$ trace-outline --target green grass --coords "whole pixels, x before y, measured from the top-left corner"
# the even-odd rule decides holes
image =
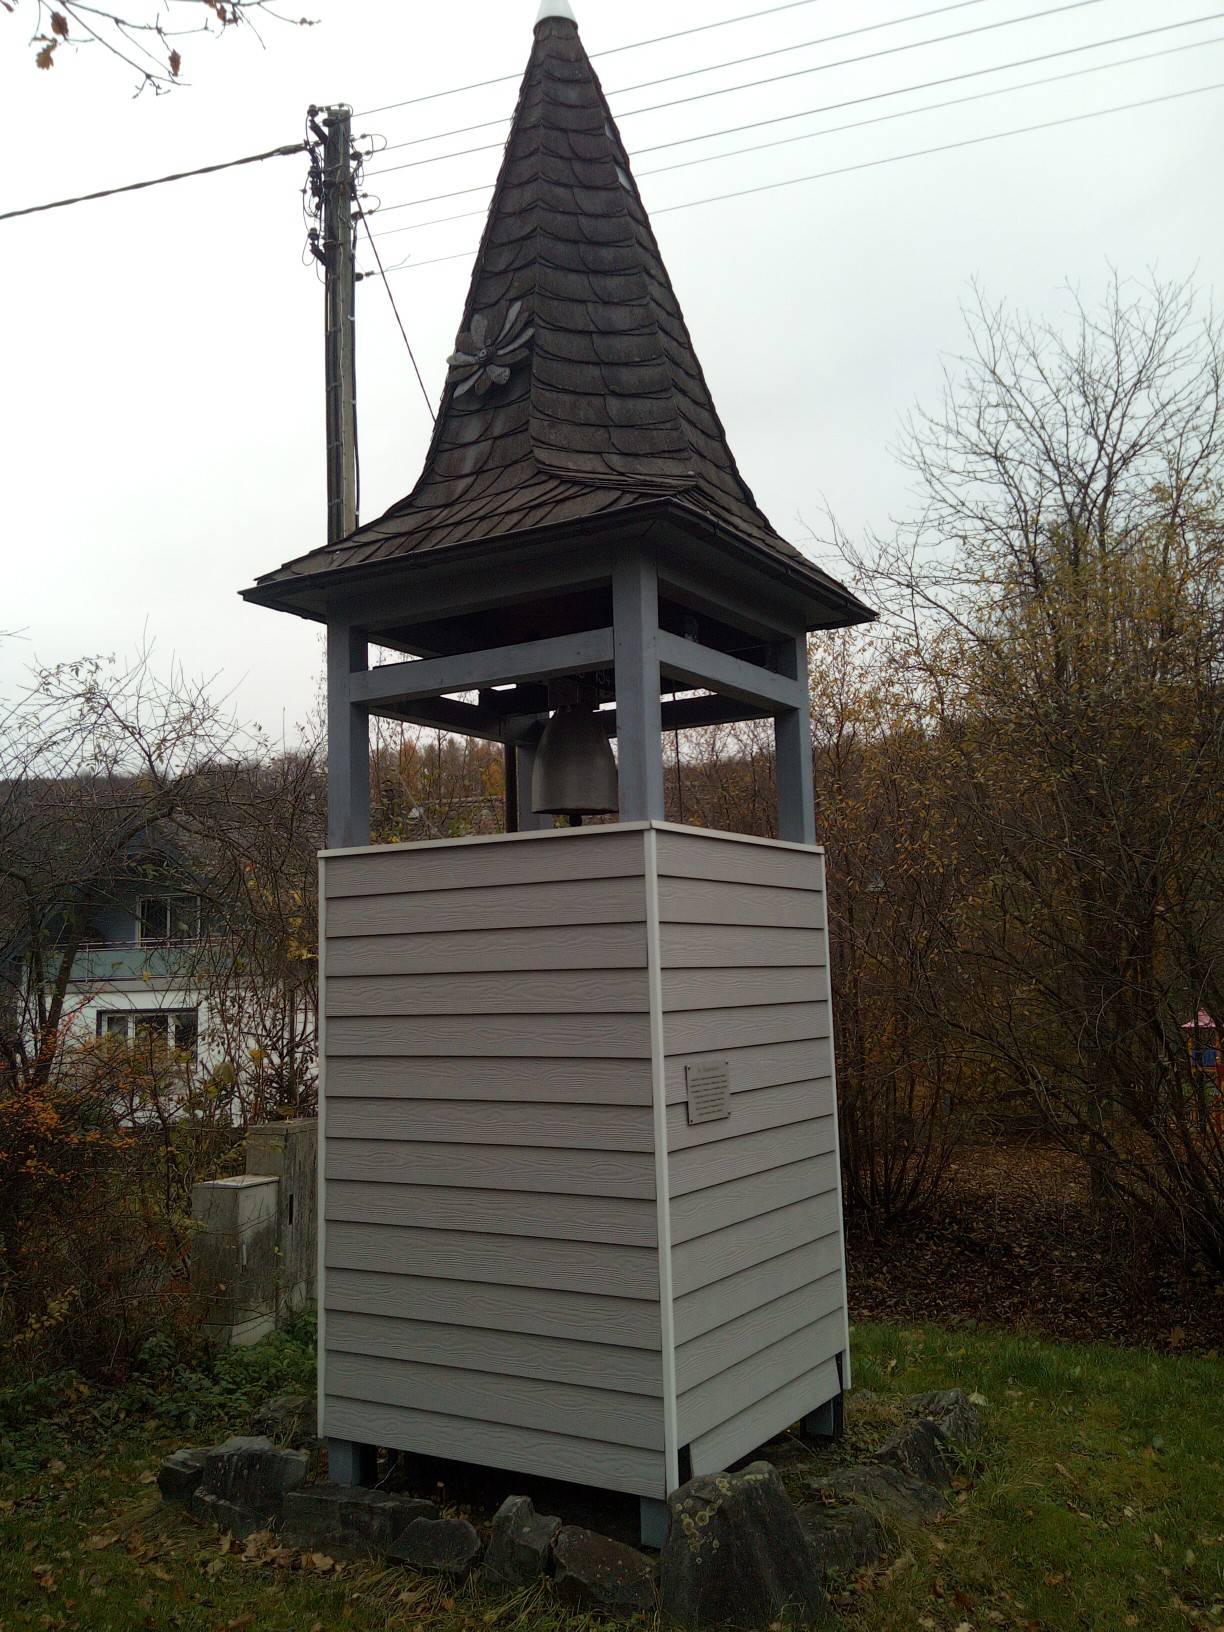
[[[1218,1360],[1067,1346],[991,1332],[869,1325],[854,1331],[856,1385],[887,1395],[957,1385],[985,1397],[988,1441],[965,1475],[953,1514],[939,1525],[899,1537],[897,1551],[875,1574],[844,1584],[837,1601],[848,1632],[977,1632],[992,1627],[1061,1632],[1224,1628],[1224,1376]],[[587,1624],[557,1611],[545,1587],[510,1599],[491,1599],[472,1586],[455,1592],[403,1571],[305,1560],[264,1547],[251,1559],[157,1502],[151,1474],[165,1450],[243,1429],[249,1408],[276,1391],[310,1385],[308,1334],[304,1329],[196,1372],[170,1366],[107,1402],[76,1398],[67,1384],[57,1413],[25,1429],[0,1411],[0,1632],[16,1628],[185,1629],[189,1632],[301,1632],[337,1628],[361,1632],[478,1632],[487,1627],[526,1632]]]

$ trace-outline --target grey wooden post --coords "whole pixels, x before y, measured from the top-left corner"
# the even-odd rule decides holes
[[[658,591],[655,564],[637,550],[617,554],[613,564],[613,612],[619,784],[619,817],[621,821],[660,820],[664,818],[660,688],[658,652]]]
[[[807,699],[807,642],[805,634],[798,634],[780,648],[782,671],[790,677],[803,682],[804,707],[779,710],[774,719],[775,755],[775,772],[778,806],[778,837],[787,841],[810,844],[816,843],[814,804],[810,709]]]
[[[331,849],[369,844],[370,828],[369,797],[369,720],[364,710],[354,707],[350,699],[350,675],[368,668],[368,646],[364,632],[343,621],[327,623],[327,686],[328,844]]]

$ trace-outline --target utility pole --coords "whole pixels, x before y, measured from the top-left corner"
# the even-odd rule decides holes
[[[327,498],[327,540],[331,544],[348,535],[357,526],[354,321],[355,273],[353,246],[353,173],[351,143],[351,108],[336,105],[323,110],[325,141],[322,183],[322,257],[325,270],[325,362]]]

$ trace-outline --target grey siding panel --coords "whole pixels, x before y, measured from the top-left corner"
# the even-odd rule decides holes
[[[787,928],[822,929],[822,896],[820,892],[731,882],[659,877],[660,918],[663,923],[675,922],[712,925],[757,925]]]
[[[328,1136],[325,1178],[375,1183],[437,1184],[486,1189],[499,1187],[520,1190],[533,1195],[562,1194],[653,1198],[655,1194],[654,1162],[637,1153],[460,1144],[451,1145],[379,1140],[341,1140]]]
[[[836,1153],[830,1153],[735,1179],[673,1199],[671,1206],[672,1244],[689,1240],[726,1226],[834,1189],[837,1183]]]
[[[541,883],[528,890],[519,885],[489,886],[466,889],[392,893],[329,900],[327,911],[328,937],[514,929],[536,926],[592,925],[644,921],[644,889],[640,876],[600,880],[578,880]]]
[[[374,854],[329,857],[327,865],[327,892],[329,904],[338,898],[404,892],[455,890],[491,885],[518,887],[561,880],[601,879],[642,874],[642,833],[594,833],[554,844],[537,840],[506,843],[489,842],[454,845],[391,846]]]
[[[740,1008],[760,1004],[790,1004],[820,1001],[828,995],[828,980],[823,966],[751,968],[696,967],[665,971],[662,980],[663,1003],[668,1012],[726,1007]]]
[[[661,1354],[655,1351],[541,1335],[384,1316],[334,1311],[328,1321],[328,1349],[412,1362],[586,1386],[597,1376],[601,1389],[660,1398],[662,1394]]]
[[[490,1423],[497,1422],[598,1440],[615,1440],[623,1445],[646,1449],[663,1449],[662,1405],[660,1399],[596,1388],[391,1359],[376,1356],[329,1351],[327,1365],[328,1395],[367,1400],[468,1418]]]
[[[563,1291],[605,1292],[628,1298],[658,1297],[657,1259],[650,1249],[534,1237],[526,1247],[522,1238],[473,1232],[335,1222],[327,1227],[326,1268],[362,1269],[374,1266],[391,1273],[533,1286]]]
[[[757,969],[766,967],[821,966],[827,962],[824,931],[818,928],[786,928],[773,925],[718,925],[669,922],[661,925],[660,940],[662,962],[669,971],[690,967],[706,968]]]
[[[835,1269],[827,1275],[756,1308],[677,1348],[676,1361],[677,1385],[681,1395],[765,1349],[788,1334],[814,1325],[828,1315],[840,1312],[844,1302],[839,1272]]]
[[[545,1289],[450,1280],[380,1272],[332,1269],[327,1276],[328,1309],[449,1323],[456,1329],[469,1326],[589,1341],[593,1332],[610,1345],[660,1350],[659,1308],[653,1299],[634,1300],[617,1296],[568,1293]]]
[[[743,1457],[841,1391],[835,1360],[830,1358],[815,1366],[803,1375],[762,1399],[755,1399],[736,1414],[690,1443],[693,1474],[718,1471]]]
[[[340,1097],[520,1101],[525,1080],[530,1082],[532,1099],[537,1103],[651,1105],[651,1074],[649,1061],[630,1059],[520,1058],[513,1073],[498,1059],[454,1056],[404,1058],[393,1056],[348,1057],[332,1053],[329,1042],[327,1093],[331,1102]]]
[[[678,1398],[678,1426],[685,1441],[696,1440],[737,1414],[746,1401],[762,1399],[809,1373],[814,1366],[832,1357],[842,1345],[844,1329],[839,1306],[814,1323],[789,1332],[786,1336],[687,1390]]]
[[[732,1139],[771,1128],[832,1115],[832,1085],[828,1078],[823,1082],[798,1082],[736,1095],[732,1100],[731,1116],[721,1120],[692,1124],[688,1123],[686,1106],[678,1103],[668,1108],[668,1149],[675,1150]]]
[[[832,1046],[827,1027],[820,1037],[785,1043],[775,1041],[720,1051],[728,1061],[732,1094],[792,1083],[822,1079],[830,1076],[832,1068]],[[690,1054],[669,1056],[666,1063],[666,1088],[668,1104],[685,1100],[687,1091],[684,1067],[694,1056]]]
[[[741,1008],[722,1008],[687,1010],[667,1013],[665,1032],[667,1054],[705,1054],[759,1044],[784,1043],[824,1037],[829,1034],[827,992],[822,1000]],[[821,981],[826,979],[824,972],[819,971]]]
[[[587,925],[506,929],[493,936],[483,930],[389,935],[364,934],[338,938],[329,949],[329,975],[334,976],[366,975],[398,975],[453,972],[467,974],[483,971],[608,969],[645,967],[647,956],[645,929],[641,923],[605,923],[593,937]],[[763,948],[757,962],[769,961]]]
[[[466,1144],[494,1138],[503,1145],[648,1152],[653,1151],[653,1129],[648,1108],[595,1105],[570,1106],[562,1116],[553,1105],[427,1100],[360,1099],[352,1096],[334,1100],[329,1107],[329,1132],[332,1138],[429,1141]]]
[[[715,1331],[739,1316],[840,1268],[840,1238],[834,1233],[813,1242],[808,1242],[767,1262],[765,1266],[756,1265],[721,1280],[711,1282],[697,1291],[677,1299],[675,1305],[675,1330],[677,1343],[682,1344],[707,1332]]]
[[[738,1178],[832,1151],[835,1147],[836,1135],[832,1116],[745,1135],[740,1139],[720,1141],[687,1147],[672,1153],[669,1160],[670,1192],[673,1199]]]
[[[642,1014],[648,1010],[646,975],[642,969],[586,969],[561,972],[553,970],[518,970],[506,972],[337,975],[330,969],[327,984],[327,1012],[329,1020],[341,1016],[470,1016],[558,1014]]]
[[[539,1195],[504,1189],[485,1190],[422,1184],[375,1184],[333,1180],[327,1187],[327,1216],[329,1220],[444,1229],[461,1229],[526,1237],[539,1236],[567,1240],[602,1242],[653,1248],[657,1240],[657,1211],[654,1201],[588,1195],[549,1195],[545,1204]]]
[[[819,855],[809,850],[790,849],[780,845],[746,844],[736,839],[720,839],[716,833],[688,834],[659,832],[657,839],[658,869],[660,876],[673,876],[720,881],[733,880],[754,885],[820,890],[822,886]]]
[[[483,1026],[474,1026],[470,1015],[343,1017],[328,1019],[328,1048],[335,1053],[354,1056],[376,1055],[405,1057],[451,1055],[506,1058],[542,1056],[571,1059],[575,1057],[650,1059],[650,1038],[645,1015],[585,1014],[498,1015]]]
[[[824,1196],[809,1198],[673,1247],[673,1286],[677,1297],[751,1266],[766,1265],[767,1261],[836,1230],[838,1219],[837,1196],[832,1192]],[[767,1284],[769,1271],[762,1268],[762,1278]]]
[[[665,1480],[663,1451],[645,1450],[614,1441],[604,1442],[500,1424],[490,1424],[442,1414],[344,1398],[328,1398],[327,1431],[334,1436],[415,1451],[420,1454],[467,1461],[587,1485],[597,1469],[601,1486],[634,1494],[663,1497]]]

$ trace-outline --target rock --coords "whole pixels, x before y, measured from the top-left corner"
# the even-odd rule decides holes
[[[558,1517],[536,1514],[531,1498],[511,1495],[502,1504],[492,1521],[491,1537],[483,1568],[491,1584],[519,1587],[528,1586],[547,1571],[551,1546],[562,1524]]]
[[[280,1520],[285,1495],[304,1484],[308,1462],[304,1453],[275,1447],[265,1436],[235,1437],[207,1451],[202,1477],[190,1500],[193,1513],[243,1537]]]
[[[459,1577],[466,1576],[478,1560],[481,1549],[480,1539],[472,1525],[462,1519],[421,1517],[410,1522],[402,1534],[385,1549],[387,1556],[418,1569]]]
[[[877,1509],[887,1517],[909,1524],[919,1523],[946,1513],[948,1504],[940,1491],[888,1465],[873,1462],[844,1469],[833,1475],[813,1482],[814,1489],[831,1493],[840,1500],[858,1502]]]
[[[863,1568],[877,1561],[884,1550],[884,1533],[877,1518],[864,1507],[854,1505],[836,1506],[814,1500],[798,1509],[797,1516],[800,1527],[813,1550],[822,1574],[841,1573]]]
[[[163,1460],[157,1472],[157,1483],[164,1499],[168,1501],[187,1501],[196,1490],[202,1477],[206,1458],[209,1451],[208,1447],[180,1448]]]
[[[561,1602],[578,1609],[628,1613],[653,1609],[655,1602],[654,1565],[647,1556],[628,1546],[577,1526],[564,1526],[558,1533],[553,1545],[556,1593]]]
[[[979,1411],[960,1388],[955,1388],[911,1396],[905,1403],[908,1409],[934,1421],[949,1442],[958,1449],[972,1449],[980,1443],[983,1432],[983,1422]]]
[[[685,1627],[719,1626],[758,1627],[777,1621],[810,1622],[822,1619],[827,1609],[817,1558],[809,1545],[777,1471],[769,1463],[756,1462],[739,1472],[698,1476],[669,1496],[671,1526],[661,1556],[661,1606],[665,1616]]]
[[[312,1395],[290,1394],[276,1397],[265,1402],[253,1414],[251,1421],[251,1433],[265,1436],[280,1445],[303,1449],[305,1442],[315,1443],[317,1403]]]
[[[283,1513],[286,1538],[299,1548],[385,1551],[417,1518],[437,1519],[437,1508],[431,1501],[371,1488],[321,1483],[290,1492],[284,1499]]]
[[[931,1419],[924,1418],[897,1431],[884,1442],[870,1460],[894,1468],[913,1479],[942,1490],[951,1489],[951,1477],[947,1457],[949,1446],[941,1431]]]

